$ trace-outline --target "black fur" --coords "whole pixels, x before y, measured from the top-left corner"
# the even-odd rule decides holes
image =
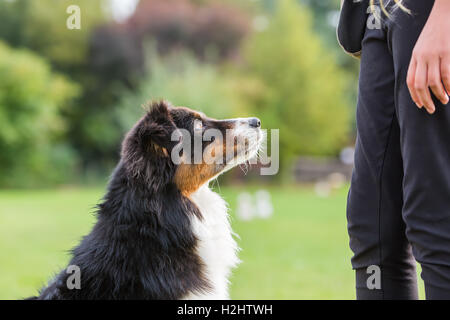
[[[178,299],[193,291],[205,291],[209,289],[202,271],[202,262],[195,252],[197,240],[191,229],[190,215],[201,217],[199,210],[188,198],[184,197],[173,182],[176,167],[162,148],[170,152],[174,145],[169,136],[178,128],[170,111],[171,107],[163,102],[153,103],[150,111],[141,119],[129,133],[123,142],[121,159],[112,176],[105,196],[97,211],[98,220],[93,229],[72,252],[73,256],[69,264],[78,266],[81,271],[81,289],[68,289],[66,282],[70,275],[64,270],[58,274],[52,283],[41,291],[39,299]],[[176,121],[181,121],[178,113]]]

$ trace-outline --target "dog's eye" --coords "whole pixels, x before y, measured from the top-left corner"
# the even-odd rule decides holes
[[[194,123],[194,131],[200,131],[204,128],[203,127],[202,121],[198,120],[195,120]]]

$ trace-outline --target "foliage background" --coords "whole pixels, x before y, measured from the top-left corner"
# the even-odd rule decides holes
[[[69,184],[98,180],[107,175],[117,162],[121,138],[142,113],[141,105],[154,98],[165,98],[177,105],[185,105],[217,117],[260,116],[265,128],[280,128],[282,170],[287,172],[293,160],[300,155],[336,156],[343,147],[352,142],[352,91],[349,87],[352,70],[337,52],[329,17],[336,12],[338,2],[283,0],[279,1],[153,0],[139,0],[136,9],[127,19],[120,21],[113,20],[111,1],[103,0],[41,0],[0,0],[0,39],[4,54],[12,57],[10,62],[5,59],[0,63],[11,66],[1,74],[0,96],[10,95],[6,84],[15,86],[21,93],[21,101],[3,102],[0,120],[0,141],[8,141],[8,128],[13,126],[18,139],[33,131],[28,143],[41,151],[27,151],[19,146],[4,148],[2,166],[7,175],[0,176],[0,187],[38,186],[32,181],[40,181],[44,184]],[[71,4],[80,5],[82,30],[70,30],[65,27],[67,17],[66,8]],[[34,126],[11,122],[12,110],[19,112],[20,104],[28,104],[33,111],[25,116]],[[65,78],[59,82],[61,87],[46,97],[36,91],[45,90],[45,77]],[[26,81],[18,80],[13,65],[19,65]],[[48,179],[40,174],[46,171],[44,163],[55,168]],[[41,84],[35,91],[27,89],[32,83]],[[47,136],[48,144],[36,142]],[[43,114],[54,114],[43,120]],[[46,67],[34,67],[38,62]],[[70,83],[71,89],[62,89]],[[25,151],[34,156],[25,157]],[[10,161],[14,158],[28,161]]]
[[[73,170],[75,162],[74,153],[61,139],[66,129],[64,120],[60,115],[66,103],[78,94],[78,86],[61,75],[52,72],[50,66],[44,58],[39,57],[27,50],[12,49],[0,41],[0,151],[0,167],[4,170],[0,177],[0,185],[8,187],[20,184],[29,186],[44,185],[48,183],[60,183],[65,182],[64,176],[68,169]]]

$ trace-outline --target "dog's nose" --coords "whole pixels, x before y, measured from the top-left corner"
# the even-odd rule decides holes
[[[249,118],[249,123],[250,127],[259,128],[261,126],[261,122],[258,118],[254,117],[255,118]]]

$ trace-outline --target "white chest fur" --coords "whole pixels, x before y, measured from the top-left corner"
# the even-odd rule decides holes
[[[188,295],[185,299],[228,299],[228,278],[232,268],[236,266],[239,262],[237,255],[238,247],[233,238],[233,233],[229,221],[228,210],[226,202],[216,193],[211,190],[207,185],[202,187],[191,196],[191,200],[197,205],[203,217],[202,221],[195,217],[192,220],[192,224],[193,230],[198,239],[198,245],[197,252],[205,265],[205,271],[208,281],[213,289],[211,292],[201,294],[195,293]]]

